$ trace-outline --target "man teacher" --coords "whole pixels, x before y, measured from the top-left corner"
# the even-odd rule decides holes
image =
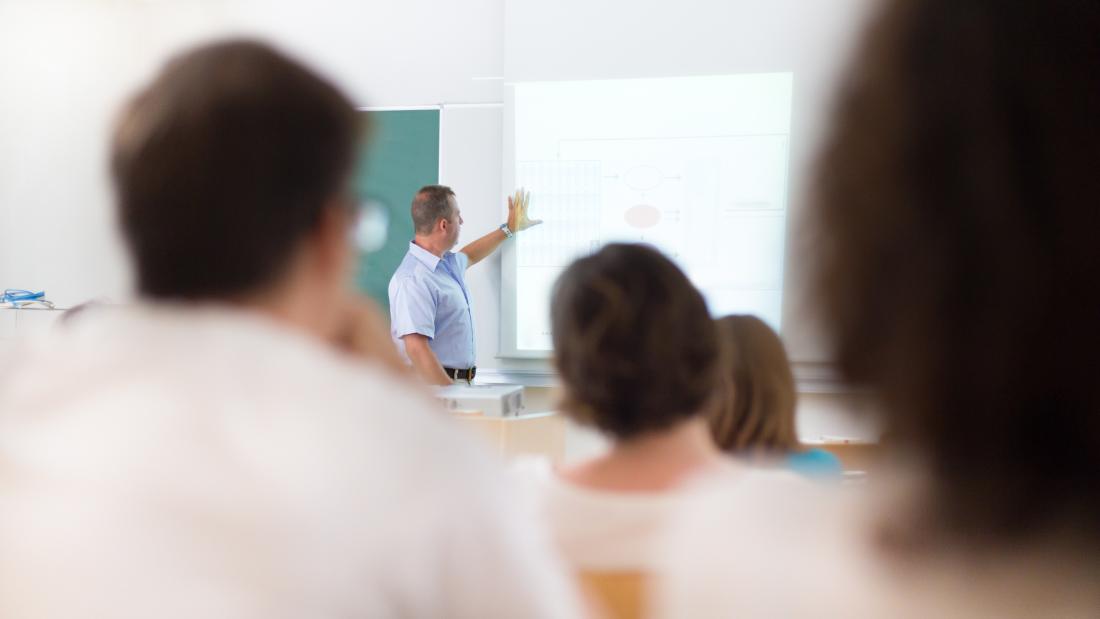
[[[476,373],[474,325],[464,271],[493,253],[502,243],[517,233],[540,223],[527,217],[529,193],[520,189],[508,199],[508,219],[500,227],[466,245],[458,253],[450,251],[456,246],[463,221],[454,191],[445,185],[427,185],[417,192],[410,207],[415,235],[403,260],[390,280],[388,291],[391,319],[391,333],[399,350],[411,363],[420,377],[430,384],[447,385],[455,381],[472,381]]]

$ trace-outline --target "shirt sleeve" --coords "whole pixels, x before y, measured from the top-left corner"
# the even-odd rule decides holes
[[[469,265],[469,256],[465,252],[459,251],[455,255],[459,268],[459,274],[464,278],[464,274]]]
[[[391,328],[393,335],[397,338],[416,333],[434,339],[435,331],[436,304],[431,292],[423,282],[418,282],[412,277],[406,277],[397,283],[391,301],[390,311],[391,317]]]

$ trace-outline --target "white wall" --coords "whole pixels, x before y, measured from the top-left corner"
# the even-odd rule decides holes
[[[124,99],[171,54],[188,45],[226,34],[255,34],[271,40],[306,59],[343,86],[363,105],[394,106],[449,102],[500,101],[500,82],[473,78],[502,75],[503,0],[319,0],[301,1],[279,0],[0,0],[0,286],[45,289],[49,298],[66,307],[95,297],[124,298],[129,291],[130,279],[123,250],[116,233],[106,170],[107,143],[112,121]]]
[[[815,304],[804,295],[806,273],[796,234],[806,195],[806,183],[825,128],[835,85],[849,55],[856,33],[875,4],[874,0],[769,0],[765,2],[741,0],[505,0],[505,77],[511,81],[611,79],[782,72],[794,73],[794,94],[790,133],[788,245],[786,254],[782,336],[793,359],[817,364],[831,359],[827,344],[815,326]]]
[[[309,62],[343,86],[362,105],[391,106],[502,101],[501,81],[476,78],[505,76],[505,40],[529,37],[535,46],[557,46],[575,58],[590,58],[598,70],[620,63],[649,46],[670,44],[666,39],[642,36],[640,17],[657,15],[668,28],[688,33],[693,49],[720,64],[694,67],[693,73],[728,71],[721,55],[737,32],[742,33],[740,46],[765,48],[769,34],[789,26],[803,33],[817,19],[838,20],[865,0],[837,0],[840,5],[786,0],[765,19],[765,27],[723,23],[706,17],[707,9],[755,15],[759,4],[726,0],[691,0],[687,5],[669,0],[591,0],[497,0],[0,0],[0,286],[45,289],[51,299],[66,307],[97,297],[124,299],[130,287],[126,259],[115,229],[106,165],[107,144],[112,120],[125,98],[171,54],[189,45],[227,34],[252,34],[267,38]],[[444,182],[453,184],[460,194],[467,223],[466,240],[502,221],[500,127],[491,125],[500,108],[456,109],[444,109]],[[506,14],[513,15],[516,3],[557,14],[581,2],[584,15],[624,15],[630,18],[596,38],[553,31],[533,22],[506,33]],[[470,273],[478,310],[479,367],[501,367],[495,358],[499,305],[499,256]],[[514,73],[526,61],[541,78],[553,78],[553,66],[538,64],[540,57],[509,59]],[[0,339],[12,336],[17,327],[11,314],[0,314]],[[806,365],[799,376],[819,376],[828,383],[827,367]],[[545,370],[545,362],[516,361],[511,369]],[[670,53],[666,73],[673,73],[683,64]],[[448,136],[447,127],[464,127]]]
[[[213,18],[191,4],[174,7],[170,20],[159,18],[168,8],[101,2],[10,2],[0,5],[0,191],[2,261],[0,265],[0,286],[45,289],[50,297],[63,304],[72,304],[100,294],[117,295],[126,289],[127,278],[121,249],[114,232],[109,189],[105,177],[105,153],[110,122],[124,96],[155,64],[158,57],[193,32],[202,31]]]

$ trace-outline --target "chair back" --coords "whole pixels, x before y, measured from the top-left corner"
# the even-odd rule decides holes
[[[582,589],[590,599],[595,601],[608,619],[641,619],[646,616],[649,579],[648,575],[640,571],[603,571],[581,570],[578,575]]]

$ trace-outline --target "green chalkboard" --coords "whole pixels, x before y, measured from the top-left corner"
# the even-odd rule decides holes
[[[413,232],[409,209],[416,190],[425,185],[438,183],[440,113],[438,109],[424,110],[402,110],[366,111],[371,125],[370,137],[364,145],[355,176],[355,189],[360,198],[383,210],[388,215],[388,232],[384,246],[377,251],[361,254],[357,265],[356,282],[357,288],[377,301],[388,314],[388,282],[407,251]]]

